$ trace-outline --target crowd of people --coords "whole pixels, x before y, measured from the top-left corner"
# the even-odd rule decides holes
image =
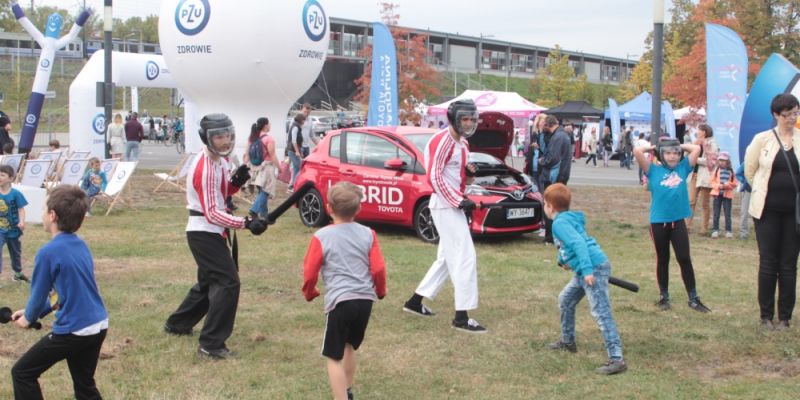
[[[714,198],[714,215],[711,237],[718,237],[720,211],[725,211],[725,235],[731,237],[731,199],[735,190],[744,189],[743,205],[754,223],[759,255],[758,294],[761,326],[767,329],[790,329],[795,300],[797,262],[800,249],[800,191],[799,186],[800,130],[796,128],[800,105],[794,95],[780,94],[772,101],[771,110],[778,126],[754,136],[738,172],[732,169],[730,155],[716,146],[710,126],[701,126],[694,144],[663,136],[653,145],[643,139],[622,145],[625,168],[635,160],[651,197],[649,219],[657,266],[656,279],[660,295],[654,306],[665,311],[672,307],[668,278],[671,245],[678,262],[690,309],[703,313],[712,312],[699,298],[689,247],[694,205]],[[279,167],[268,118],[260,118],[253,124],[244,164],[234,169],[227,160],[234,147],[232,121],[224,114],[210,114],[201,119],[199,132],[204,148],[191,164],[186,197],[188,212],[187,243],[197,265],[197,281],[178,308],[166,320],[163,331],[175,335],[191,335],[195,325],[205,318],[199,337],[198,355],[216,360],[236,356],[225,344],[233,331],[240,287],[235,230],[246,229],[256,236],[265,232],[270,222],[265,218],[269,198],[274,194],[274,177]],[[37,378],[52,365],[64,359],[69,363],[77,398],[100,398],[93,376],[108,326],[108,315],[95,282],[91,252],[76,234],[88,210],[87,193],[75,187],[58,187],[50,196],[43,219],[53,239],[38,251],[28,306],[13,313],[14,324],[24,329],[52,310],[58,309],[52,333],[33,346],[11,369],[16,399],[42,398]],[[351,399],[357,351],[364,339],[373,303],[387,294],[386,264],[375,231],[354,222],[364,195],[359,187],[342,181],[328,191],[326,208],[334,224],[316,232],[309,242],[304,261],[302,293],[308,302],[321,294],[316,286],[320,275],[326,287],[324,310],[327,316],[322,351],[327,360],[329,384],[336,399]],[[558,264],[574,274],[558,297],[561,325],[559,339],[547,346],[556,351],[576,352],[575,313],[578,302],[585,296],[604,339],[608,361],[595,371],[607,375],[621,373],[628,369],[609,298],[610,260],[586,229],[586,215],[571,208],[572,193],[567,186],[575,150],[568,127],[562,127],[556,117],[543,115],[536,118],[526,144],[526,172],[541,185],[546,220],[545,241],[556,245]],[[477,205],[463,194],[476,168],[465,162],[469,138],[479,121],[473,101],[453,101],[447,111],[449,125],[433,136],[424,149],[425,163],[433,189],[430,212],[441,236],[436,259],[402,310],[427,318],[435,314],[422,300],[433,300],[449,277],[454,287],[455,313],[451,325],[468,333],[485,333],[489,330],[467,314],[478,307],[477,259],[465,218]],[[24,200],[9,187],[14,171],[0,165],[0,201],[15,205],[0,217],[0,235],[11,248],[20,248],[12,230],[24,230]],[[287,131],[287,157],[305,158],[314,136],[304,136],[305,106]],[[259,188],[259,198],[244,218],[232,215],[227,198],[249,182]],[[94,161],[87,175],[90,193],[103,183]],[[605,150],[607,132],[594,142]],[[53,304],[47,298],[52,289],[60,295]],[[68,266],[70,273],[54,274],[53,269]],[[702,229],[707,232],[709,211],[705,211]],[[777,287],[777,323],[774,317]]]

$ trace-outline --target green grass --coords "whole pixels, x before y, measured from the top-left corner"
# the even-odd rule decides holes
[[[659,313],[653,305],[657,295],[654,272],[655,259],[647,228],[647,194],[639,189],[573,187],[574,208],[586,211],[590,230],[610,257],[615,275],[640,284],[639,294],[611,288],[614,314],[620,330],[629,371],[617,377],[600,377],[592,371],[606,359],[601,336],[583,301],[577,313],[578,354],[548,352],[544,345],[558,337],[559,321],[557,295],[571,275],[555,266],[555,251],[530,233],[516,238],[476,240],[481,307],[471,314],[490,329],[489,335],[477,336],[454,332],[450,327],[453,299],[449,283],[435,301],[427,302],[439,314],[431,319],[416,318],[399,311],[435,257],[436,247],[419,242],[410,230],[377,226],[388,269],[388,297],[376,304],[359,360],[355,391],[358,399],[529,399],[536,398],[715,399],[796,398],[800,373],[800,329],[768,333],[759,330],[756,296],[757,251],[755,241],[713,240],[695,235],[691,237],[699,294],[715,312],[704,316],[687,308],[677,265],[671,265],[673,311]],[[209,362],[196,358],[197,338],[173,338],[160,332],[165,318],[175,309],[195,279],[196,268],[184,240],[186,213],[181,192],[150,194],[156,180],[144,170],[132,179],[134,210],[122,206],[103,218],[101,205],[79,231],[94,252],[97,278],[112,322],[96,377],[102,394],[109,399],[330,399],[323,357],[318,356],[324,321],[321,301],[305,302],[300,291],[304,250],[314,230],[301,225],[295,210],[291,210],[261,237],[239,234],[242,288],[235,330],[227,345],[241,354],[233,361]],[[0,398],[12,398],[9,368],[43,334],[0,325],[0,370],[7,371],[0,380]],[[40,378],[47,399],[71,399],[71,383],[66,365],[61,362]],[[23,306],[28,293],[26,286],[11,282],[6,258],[5,271],[0,277],[0,303],[17,308]],[[30,226],[23,239],[25,269],[29,273],[35,251],[48,239],[39,226]]]

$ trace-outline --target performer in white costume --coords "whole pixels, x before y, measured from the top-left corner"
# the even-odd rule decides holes
[[[18,3],[15,1],[10,4],[16,19],[38,44],[41,48],[41,51],[25,118],[22,124],[22,129],[20,141],[18,148],[20,153],[27,153],[31,149],[38,125],[40,115],[53,65],[56,50],[63,48],[70,42],[75,39],[85,23],[91,15],[91,10],[83,10],[67,35],[59,38],[64,19],[57,13],[53,13],[48,17],[46,29],[44,35],[39,31],[25,15]]]
[[[475,172],[475,165],[467,164],[468,144],[466,138],[472,135],[477,128],[478,118],[477,108],[471,99],[455,101],[449,105],[447,115],[450,126],[434,135],[427,144],[425,151],[425,163],[434,193],[430,196],[429,207],[434,223],[440,236],[437,257],[413,295],[404,305],[403,310],[416,315],[425,316],[434,316],[433,312],[421,302],[423,297],[434,299],[449,276],[454,286],[455,308],[455,317],[452,323],[454,328],[472,333],[484,333],[488,331],[476,321],[468,317],[468,311],[478,308],[478,294],[476,256],[468,224],[468,217],[477,205],[464,195],[465,186],[471,179],[466,174]]]

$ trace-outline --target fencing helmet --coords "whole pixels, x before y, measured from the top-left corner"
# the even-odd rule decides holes
[[[235,140],[235,131],[232,122],[227,115],[221,113],[205,115],[200,122],[199,134],[202,142],[207,146],[210,151],[219,156],[226,157],[233,151]],[[226,135],[230,137],[230,144],[227,148],[219,149],[214,146],[213,138],[216,136],[224,136]]]
[[[660,162],[664,163],[664,152],[678,152],[683,158],[683,152],[680,146],[681,146],[680,141],[677,139],[665,136],[659,138],[656,147],[656,157]]]
[[[447,117],[450,124],[460,136],[467,138],[474,134],[478,123],[478,112],[475,103],[470,99],[464,99],[462,100],[456,100],[449,105],[447,111]]]

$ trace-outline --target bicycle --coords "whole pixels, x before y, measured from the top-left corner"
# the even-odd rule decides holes
[[[175,132],[173,136],[172,137],[172,142],[175,144],[178,154],[183,154],[185,151],[185,139],[183,133],[184,132]]]

